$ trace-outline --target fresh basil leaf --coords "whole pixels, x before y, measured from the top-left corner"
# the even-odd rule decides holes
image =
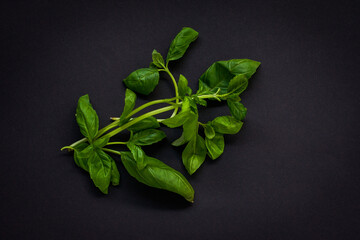
[[[124,80],[125,85],[132,90],[139,93],[146,95],[150,94],[155,88],[158,84],[159,80],[159,73],[157,69],[151,68],[143,68],[137,70],[133,72],[125,79]]]
[[[188,119],[189,115],[191,115],[191,112],[189,111],[181,111],[181,112],[173,117],[163,120],[161,123],[167,126],[167,127],[174,128],[182,126]]]
[[[229,108],[232,115],[233,116],[238,120],[240,121],[244,120],[245,117],[247,112],[247,108],[245,108],[243,104],[239,102],[233,101],[232,99],[228,99],[227,102],[227,104]]]
[[[213,127],[209,124],[207,124],[206,126],[205,124],[204,131],[206,138],[213,139],[215,135],[215,131]]]
[[[211,121],[211,125],[214,129],[216,132],[224,134],[235,134],[240,131],[241,128],[243,124],[243,122],[239,121],[235,118],[232,116],[220,116]]]
[[[152,53],[152,57],[153,63],[156,67],[160,68],[164,68],[165,66],[164,60],[161,54],[154,49]]]
[[[99,125],[99,121],[98,116],[96,112],[93,108],[90,102],[89,97],[87,94],[79,98],[77,107],[76,112],[76,119],[79,126],[81,132],[89,141],[91,143],[93,139],[94,139],[98,132]]]
[[[211,139],[210,140],[207,136],[205,139],[205,143],[208,153],[209,157],[214,160],[215,159],[217,158],[223,153],[225,144],[223,135],[219,133],[216,133],[214,137]]]
[[[260,64],[260,62],[255,61],[247,59],[234,59],[226,61],[219,61],[212,64],[199,79],[199,87],[198,94],[209,93],[216,93],[220,88],[219,94],[224,94],[228,92],[228,87],[231,80],[236,76],[240,74],[244,74],[244,75],[248,80],[253,75]]]
[[[186,143],[187,142],[189,142],[185,139],[184,134],[183,132],[182,134],[178,139],[174,140],[171,144],[174,146],[180,146]]]
[[[149,129],[145,130],[135,133],[130,141],[136,145],[142,146],[146,145],[150,145],[160,141],[167,136],[165,134],[163,131],[155,129]]]
[[[182,160],[185,167],[190,175],[192,175],[201,165],[204,161],[206,157],[206,148],[204,140],[201,136],[197,134],[191,139],[185,148],[182,154]]]
[[[171,43],[170,46],[167,56],[166,62],[168,63],[170,61],[176,60],[182,57],[185,53],[191,42],[195,41],[196,40],[198,36],[198,32],[197,32],[193,29],[188,27],[184,27],[177,35]]]
[[[109,138],[100,138],[96,140],[93,144],[94,147],[102,148],[102,147],[106,146],[107,142],[108,144]]]
[[[119,185],[120,179],[120,174],[118,170],[117,166],[114,160],[112,160],[111,163],[112,167],[111,172],[111,178],[110,180],[112,185],[115,186]]]
[[[92,151],[92,146],[87,143],[79,143],[74,149],[74,161],[77,166],[83,169],[88,172],[89,170],[88,164],[88,160]]]
[[[100,149],[99,148],[95,148],[89,158],[88,165],[89,163],[89,170],[90,176],[94,183],[96,187],[97,187],[105,194],[109,193],[108,192],[108,188],[111,180],[112,167],[112,163],[113,159],[107,154]]]
[[[184,99],[182,106],[182,111],[188,112],[186,111],[191,111],[196,114],[198,114],[198,111],[196,103],[191,97],[185,96]]]
[[[130,152],[121,152],[121,159],[125,168],[129,173],[129,174],[140,182],[151,187],[162,189],[176,193],[184,197],[188,202],[193,202],[194,198],[194,190],[190,184],[182,174],[165,164],[159,160],[148,156],[145,157],[144,161],[147,165],[142,169],[138,169],[137,164],[133,156]]]
[[[204,99],[197,97],[199,96],[193,95],[193,98],[197,105],[198,104],[206,107],[207,105],[206,99],[205,101]]]
[[[198,114],[196,114],[192,112],[190,112],[188,116],[188,118],[186,122],[184,123],[183,127],[183,131],[184,137],[186,141],[190,141],[198,132]]]
[[[191,95],[192,91],[190,87],[188,86],[188,82],[186,78],[181,74],[180,75],[178,83],[178,88],[179,94],[182,98],[183,97],[186,95]]]
[[[137,164],[137,168],[140,170],[143,169],[146,165],[146,163],[144,161],[146,155],[144,151],[140,147],[136,145],[132,142],[128,142],[127,145],[127,146],[131,152]]]
[[[156,128],[160,127],[160,125],[157,120],[156,118],[151,116],[151,117],[146,118],[142,120],[127,128],[127,130],[132,131],[135,133],[143,130],[148,129]]]
[[[134,108],[136,100],[136,95],[134,92],[127,88],[125,94],[125,102],[123,111],[120,117],[120,124],[122,124],[128,120],[127,116],[129,115],[129,114]]]
[[[244,74],[240,74],[238,75],[237,75],[233,78],[230,80],[227,92],[230,93],[235,93],[239,95],[240,94],[246,89],[248,85],[248,81]]]

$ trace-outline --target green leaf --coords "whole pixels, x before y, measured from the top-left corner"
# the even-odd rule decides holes
[[[198,132],[198,114],[196,114],[192,112],[190,112],[188,116],[188,118],[186,122],[184,123],[183,127],[183,131],[184,137],[186,141],[190,141]]]
[[[201,136],[197,134],[196,136],[192,138],[185,148],[182,154],[182,160],[185,167],[190,175],[192,175],[201,165],[204,161],[206,157],[206,148],[204,140]]]
[[[134,92],[127,88],[125,94],[125,102],[123,111],[120,117],[120,124],[122,124],[128,120],[127,116],[129,115],[129,114],[134,108],[136,100],[136,95]]]
[[[109,139],[110,138],[100,138],[96,140],[93,144],[94,147],[101,148],[103,147],[108,143]]]
[[[154,49],[152,53],[152,57],[153,63],[156,67],[160,68],[164,68],[165,66],[164,60],[161,54]]]
[[[87,172],[89,171],[88,162],[89,157],[92,151],[92,146],[87,143],[79,143],[74,149],[74,161],[77,166],[83,169]]]
[[[112,185],[115,186],[119,185],[120,179],[120,174],[118,170],[117,166],[114,160],[112,160],[111,163],[112,167],[111,172],[111,178],[110,180]]]
[[[215,135],[215,131],[213,127],[209,124],[206,124],[204,127],[204,131],[206,138],[213,139]]]
[[[198,104],[206,107],[207,105],[206,99],[205,101],[204,99],[197,97],[199,96],[193,95],[193,98],[197,105]]]
[[[167,126],[167,127],[174,128],[182,126],[188,119],[191,114],[191,112],[189,111],[181,111],[181,112],[173,117],[163,120],[161,123]]]
[[[124,80],[125,85],[132,90],[139,93],[146,95],[150,94],[155,88],[158,84],[159,80],[159,73],[157,69],[151,68],[143,68],[137,70],[133,72],[125,79]]]
[[[146,118],[142,120],[127,128],[127,130],[135,132],[138,132],[142,130],[156,128],[160,127],[160,125],[157,120],[156,118],[151,116],[151,117]]]
[[[89,141],[91,143],[93,139],[94,139],[98,132],[99,125],[99,121],[98,116],[96,112],[91,105],[89,100],[89,96],[87,94],[79,98],[77,107],[76,112],[76,119],[79,126],[81,132]]]
[[[136,146],[133,142],[129,142],[128,144],[127,142],[127,146],[131,152],[137,164],[137,168],[140,170],[144,168],[146,165],[146,163],[144,161],[146,155],[144,151],[140,148],[142,147]]]
[[[240,74],[238,75],[237,75],[233,78],[230,80],[227,92],[230,93],[234,93],[238,95],[242,93],[247,87],[248,85],[248,81],[244,74]]]
[[[183,132],[182,134],[178,139],[174,140],[171,144],[174,146],[180,146],[186,143],[187,142],[189,142],[185,139],[184,134]]]
[[[211,121],[211,125],[214,129],[216,132],[224,134],[235,134],[240,131],[241,127],[242,127],[243,123],[232,116],[220,116]]]
[[[138,181],[151,187],[162,189],[176,193],[184,197],[188,202],[193,202],[194,198],[194,190],[190,184],[182,174],[165,164],[157,159],[147,156],[145,157],[144,161],[146,165],[142,170],[138,169],[137,165],[135,160],[130,152],[121,152],[121,159],[124,166],[131,176],[138,180]]]
[[[142,146],[146,145],[150,145],[160,141],[167,136],[165,134],[163,131],[155,129],[149,129],[145,130],[135,133],[130,141],[136,145]]]
[[[220,61],[216,62],[210,66],[200,78],[199,81],[199,87],[198,94],[202,94],[207,93],[207,94],[216,93],[220,88],[219,94],[224,94],[228,92],[228,87],[231,80],[237,75],[242,74],[248,79],[253,75],[260,64],[260,62],[255,61],[247,59],[234,59],[226,61]]]
[[[88,163],[89,163],[89,170],[90,176],[94,183],[96,187],[98,187],[104,194],[108,194],[108,189],[111,179],[112,167],[112,163],[113,159],[107,154],[100,149],[99,148],[95,148],[91,155],[90,155]]]
[[[182,98],[183,97],[186,95],[191,95],[192,91],[190,87],[188,87],[188,82],[186,78],[181,74],[180,75],[178,83],[179,94]]]
[[[233,101],[232,99],[228,99],[227,102],[227,104],[229,108],[232,115],[233,116],[238,120],[240,121],[244,120],[245,117],[247,112],[247,108],[245,108],[243,104],[239,102]]]
[[[168,63],[170,61],[176,60],[182,57],[185,53],[191,42],[195,41],[196,40],[198,36],[198,32],[197,32],[193,29],[188,27],[184,27],[177,35],[171,43],[170,46],[167,56],[166,62]]]
[[[223,135],[219,133],[216,133],[214,137],[211,139],[210,140],[207,136],[205,139],[205,143],[208,153],[209,157],[214,160],[215,159],[217,158],[223,153],[225,144]]]

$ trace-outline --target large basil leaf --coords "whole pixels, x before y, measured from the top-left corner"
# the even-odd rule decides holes
[[[206,148],[204,140],[201,136],[197,134],[196,136],[192,138],[185,148],[182,154],[182,160],[185,167],[190,175],[192,175],[201,165],[204,161],[206,157]]]
[[[220,116],[211,121],[211,125],[214,129],[216,132],[224,134],[235,134],[240,131],[241,128],[243,124],[243,122],[239,121],[235,118],[232,116]]]
[[[100,149],[99,148],[95,148],[89,158],[88,164],[89,166],[89,170],[90,176],[94,183],[96,187],[97,187],[105,194],[109,193],[108,192],[108,188],[111,180],[112,168],[112,163],[113,159],[107,154]]]
[[[130,141],[136,145],[142,146],[146,145],[150,145],[160,141],[167,136],[165,134],[163,131],[155,129],[149,129],[145,130],[135,133]]]
[[[243,104],[239,102],[233,101],[232,99],[228,99],[227,102],[227,104],[229,108],[232,115],[233,116],[238,120],[240,121],[244,120],[245,117],[247,112],[247,108],[245,108]]]
[[[142,120],[127,128],[127,130],[135,132],[138,132],[147,129],[156,128],[160,127],[160,125],[157,120],[156,118],[151,116],[151,117],[146,118]]]
[[[98,132],[99,125],[99,121],[98,116],[96,112],[93,108],[90,102],[89,97],[87,94],[79,98],[77,107],[76,112],[76,119],[79,126],[81,132],[89,141],[91,143],[93,139],[94,139]]]
[[[166,62],[168,63],[170,61],[176,60],[182,57],[186,51],[190,44],[192,42],[196,40],[198,36],[198,32],[197,32],[193,29],[188,27],[184,27],[177,35],[171,43],[170,46],[167,56]]]
[[[193,202],[194,198],[194,191],[191,185],[182,174],[170,167],[165,164],[157,159],[147,156],[146,156],[144,161],[147,165],[142,169],[138,169],[137,164],[133,156],[130,152],[121,152],[121,159],[125,168],[129,173],[133,177],[138,180],[138,181],[151,187],[162,189],[176,193],[184,197],[188,202]]]
[[[181,74],[180,75],[178,83],[179,94],[182,98],[183,97],[186,95],[191,95],[192,91],[190,87],[188,86],[188,82],[186,78]]]
[[[125,79],[124,80],[125,85],[132,90],[139,93],[146,95],[150,94],[158,84],[159,80],[159,73],[157,69],[151,68],[143,68],[137,70],[133,72]]]
[[[209,155],[212,160],[213,158],[213,160],[217,158],[223,153],[225,144],[223,135],[219,133],[216,133],[214,137],[211,139],[210,139],[206,137],[205,140],[205,144],[208,151],[208,155]]]
[[[136,99],[136,94],[132,91],[130,89],[126,89],[125,96],[125,102],[123,111],[120,117],[120,124],[124,123],[127,118],[127,117],[129,114],[133,109],[135,105]]]
[[[255,61],[247,59],[234,59],[226,61],[220,61],[216,62],[210,66],[200,78],[199,81],[199,87],[198,94],[209,93],[216,93],[220,88],[219,94],[224,94],[228,92],[228,87],[231,80],[237,75],[242,74],[248,79],[253,75],[260,64],[260,62]]]
[[[165,66],[164,60],[161,54],[154,49],[152,53],[152,58],[153,62],[152,62],[156,67],[160,68],[164,68]]]

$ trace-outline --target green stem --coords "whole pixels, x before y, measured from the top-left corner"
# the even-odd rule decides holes
[[[102,148],[102,150],[108,152],[116,154],[121,156],[121,152],[114,150],[106,148]]]
[[[166,65],[165,69],[165,73],[166,71],[170,77],[172,81],[174,86],[176,99],[176,103],[179,103],[179,98],[178,87],[176,81],[174,77],[170,71]],[[178,110],[178,106],[176,109],[175,107],[173,114],[170,116],[173,117],[177,114]]]
[[[74,148],[75,146],[81,143],[86,142],[89,140],[87,138],[83,138],[79,140],[70,145],[70,147]]]
[[[168,106],[152,111],[151,111],[138,117],[127,123],[108,133],[101,137],[105,138],[109,138],[117,134],[131,126],[140,121],[151,116],[159,114],[176,108],[178,106]]]
[[[126,142],[109,142],[105,145],[125,145],[128,143]]]

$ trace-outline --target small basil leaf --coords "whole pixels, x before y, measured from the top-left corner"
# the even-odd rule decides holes
[[[242,127],[243,123],[232,116],[220,116],[211,121],[211,125],[214,129],[216,132],[224,134],[235,134],[240,131],[241,127]]]
[[[127,117],[129,114],[134,108],[136,100],[136,94],[132,91],[130,89],[126,89],[125,96],[125,102],[123,111],[120,117],[120,124],[123,124],[127,119]]]
[[[198,114],[198,111],[196,103],[191,97],[185,96],[184,99],[182,106],[182,111],[191,111],[196,114]]]
[[[96,140],[93,144],[94,147],[102,148],[103,147],[108,143],[109,139],[110,138],[100,138]]]
[[[163,131],[155,129],[148,129],[146,130],[145,130],[135,133],[132,138],[131,141],[132,142],[136,145],[142,146],[146,145],[150,145],[160,141],[167,136],[165,134]]]
[[[93,139],[94,139],[98,132],[99,125],[99,121],[98,116],[96,112],[93,108],[89,100],[89,96],[87,94],[79,98],[77,107],[76,112],[76,119],[79,126],[81,132],[89,141],[91,143]]]
[[[217,158],[223,153],[225,144],[223,135],[219,133],[215,133],[217,134],[211,139],[210,140],[207,136],[205,139],[205,143],[208,153],[209,157],[214,160],[215,159]]]
[[[162,123],[167,126],[171,128],[174,128],[182,126],[188,119],[189,115],[191,115],[191,112],[187,111],[181,111],[181,112],[173,117],[166,119],[161,122]]]
[[[183,128],[183,132],[184,138],[186,141],[190,141],[198,132],[198,114],[192,113],[194,112],[189,112],[188,118],[186,122],[184,123]]]
[[[182,160],[185,167],[190,175],[192,175],[201,165],[204,161],[206,157],[206,147],[204,141],[204,140],[201,136],[197,134],[196,136],[192,138],[185,148],[182,154]]]
[[[182,174],[165,164],[159,160],[151,157],[146,156],[145,159],[146,167],[140,170],[137,167],[136,162],[131,153],[127,152],[121,152],[121,159],[125,168],[129,173],[129,174],[140,182],[151,187],[162,189],[176,193],[184,197],[188,202],[193,202],[194,198],[194,190],[190,184]]]
[[[209,124],[208,124],[206,125],[205,126],[204,131],[206,138],[213,139],[215,135],[215,131],[213,127]]]
[[[237,75],[233,78],[230,80],[228,88],[228,93],[233,93],[240,94],[246,89],[248,85],[248,81],[244,74],[241,74]]]
[[[156,118],[151,116],[151,117],[146,118],[142,120],[127,128],[127,130],[132,131],[135,133],[140,131],[142,130],[156,128],[160,127],[160,125],[157,120]]]
[[[199,87],[198,94],[208,93],[208,94],[217,92],[219,88],[220,90],[218,94],[224,94],[228,92],[228,87],[231,80],[237,75],[242,74],[248,79],[255,73],[260,64],[260,62],[255,61],[247,59],[233,59],[226,61],[220,61],[216,62],[210,66],[200,78],[199,81]]]
[[[174,140],[171,144],[174,146],[180,146],[186,143],[187,142],[189,142],[185,139],[184,134],[183,132],[182,134],[178,139]]]
[[[92,146],[87,143],[81,143],[75,147],[74,150],[74,161],[78,167],[82,168],[83,169],[88,172],[89,170],[88,164],[88,160],[92,151]]]
[[[137,70],[133,72],[125,79],[124,80],[125,85],[132,90],[139,93],[146,95],[150,94],[155,88],[158,84],[159,80],[159,73],[157,69],[151,68],[143,68]]]
[[[192,91],[190,87],[188,87],[188,82],[186,78],[181,74],[180,75],[178,83],[179,94],[182,98],[183,97],[186,95],[191,95]]]
[[[228,99],[227,102],[227,104],[229,108],[232,115],[233,116],[238,120],[240,121],[244,120],[245,117],[247,112],[247,108],[245,108],[243,104],[239,102],[234,101],[230,99]]]
[[[131,142],[130,142],[126,144],[128,145],[127,146],[131,152],[137,164],[137,168],[140,170],[144,168],[146,165],[146,163],[144,161],[146,155],[144,151],[138,146]]]
[[[156,67],[160,68],[164,68],[165,66],[164,60],[161,54],[154,49],[152,53],[152,57],[153,63]]]
[[[191,42],[195,41],[196,40],[198,36],[198,32],[197,32],[193,29],[188,27],[184,27],[177,35],[173,40],[170,45],[169,51],[168,52],[166,61],[167,63],[170,61],[176,60],[182,57],[185,53]]]
[[[105,194],[109,193],[108,192],[108,188],[110,183],[111,177],[112,163],[113,159],[99,148],[95,148],[89,158],[89,170],[90,176],[94,183],[96,187],[97,187]]]
[[[197,105],[198,104],[206,107],[207,105],[206,99],[205,101],[204,99],[197,97],[199,96],[194,95],[193,98]]]
[[[110,180],[113,186],[115,186],[119,185],[120,179],[120,174],[118,170],[117,166],[114,160],[112,160],[111,163],[112,167],[111,172],[111,178]]]

